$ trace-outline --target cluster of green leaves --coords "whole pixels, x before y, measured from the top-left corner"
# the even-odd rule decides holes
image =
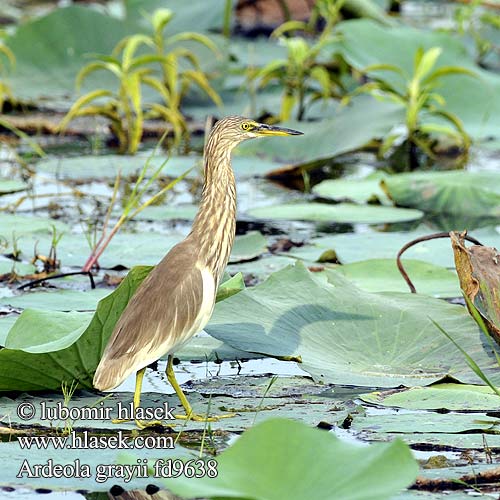
[[[258,81],[259,87],[264,87],[276,81],[283,87],[282,101],[279,119],[286,122],[291,116],[294,108],[297,107],[296,119],[300,120],[304,119],[307,106],[317,100],[339,97],[343,92],[338,70],[338,65],[327,62],[322,56],[323,49],[334,40],[332,32],[335,25],[340,19],[340,10],[345,0],[321,0],[316,3],[311,16],[309,22],[289,21],[283,24],[273,32],[272,36],[279,38],[280,42],[286,46],[287,52],[287,58],[271,62],[259,70],[250,72],[250,79]],[[309,39],[302,36],[287,36],[299,31],[313,34],[320,19],[324,20],[325,25],[318,39]]]
[[[465,74],[473,77],[477,76],[472,70],[457,66],[444,66],[434,69],[437,61],[442,51],[438,46],[425,51],[420,47],[415,54],[413,75],[410,75],[401,68],[391,64],[376,64],[365,67],[363,73],[370,74],[372,80],[358,87],[352,94],[368,93],[379,99],[392,101],[405,107],[405,121],[406,131],[403,137],[406,142],[419,148],[427,154],[432,157],[432,139],[431,134],[435,133],[447,135],[459,140],[465,152],[469,149],[471,141],[460,119],[454,114],[445,109],[445,100],[436,90],[442,78],[454,74]],[[387,136],[381,146],[379,151],[381,155],[385,154],[397,140],[401,138],[401,133],[394,133]],[[401,78],[403,86],[393,84],[391,78],[385,78],[383,72],[390,72]],[[428,121],[430,117],[439,119],[433,123]]]
[[[153,14],[151,20],[153,31],[152,35],[137,34],[125,37],[118,43],[110,56],[101,55],[82,69],[77,76],[76,83],[78,89],[85,78],[93,72],[103,70],[111,72],[117,78],[118,86],[114,91],[102,89],[93,90],[77,99],[59,126],[62,131],[76,116],[93,115],[101,115],[110,120],[112,131],[118,139],[120,152],[135,153],[139,146],[143,130],[144,119],[150,117],[160,117],[172,125],[174,136],[174,144],[178,144],[187,131],[186,122],[180,108],[182,99],[191,86],[195,85],[207,94],[218,106],[222,101],[210,84],[193,51],[178,45],[178,42],[191,41],[199,43],[218,54],[217,48],[209,38],[201,34],[193,32],[178,33],[165,39],[164,32],[173,15],[169,9],[158,9]],[[143,88],[144,84],[158,93],[164,103],[143,101]],[[149,47],[153,51],[148,53],[138,53],[140,47]],[[187,69],[180,68],[181,61],[189,63]],[[159,71],[154,69],[152,65],[159,65]]]

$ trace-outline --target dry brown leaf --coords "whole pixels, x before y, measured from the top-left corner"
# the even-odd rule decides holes
[[[476,307],[484,321],[489,332],[500,346],[500,254],[496,248],[476,245],[466,247],[464,238],[467,232],[450,232],[456,267],[462,290],[469,300]]]

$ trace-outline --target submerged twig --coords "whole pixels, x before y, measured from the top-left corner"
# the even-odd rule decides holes
[[[17,288],[17,290],[21,290],[26,288],[30,288],[45,281],[61,278],[74,275],[86,275],[89,277],[91,288],[95,289],[96,287],[93,275],[90,271],[76,271],[74,272],[62,273],[39,279],[34,280],[22,285]]]
[[[419,237],[412,240],[404,245],[399,251],[397,255],[397,266],[402,276],[408,285],[411,293],[417,293],[414,285],[404,267],[402,263],[401,258],[404,252],[416,244],[425,241],[442,238],[449,238],[449,232],[440,232],[424,236]],[[468,241],[480,246],[484,245],[476,239],[470,236],[466,235],[463,237]]]

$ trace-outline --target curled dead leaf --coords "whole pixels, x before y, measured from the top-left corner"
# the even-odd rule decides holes
[[[498,344],[500,344],[500,254],[496,248],[476,245],[465,247],[465,241],[466,231],[462,232],[450,232],[456,267],[462,290],[471,303],[476,307],[484,322],[489,332]]]

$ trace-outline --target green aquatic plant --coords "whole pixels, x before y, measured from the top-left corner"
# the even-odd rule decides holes
[[[194,41],[217,53],[217,48],[205,35],[192,32],[179,33],[165,39],[164,31],[174,14],[167,9],[158,9],[153,14],[151,19],[153,35],[136,34],[123,38],[116,46],[110,56],[99,55],[79,72],[76,79],[77,89],[91,73],[104,70],[110,72],[116,77],[118,85],[115,90],[97,89],[89,92],[77,99],[58,127],[63,131],[70,121],[78,116],[99,115],[108,119],[111,123],[111,130],[118,140],[120,152],[134,154],[138,149],[142,135],[145,118],[160,117],[172,126],[175,141],[177,145],[187,131],[186,120],[180,109],[182,99],[190,88],[195,85],[202,90],[217,104],[221,104],[220,97],[210,85],[207,77],[201,68],[197,57],[193,51],[175,44],[187,41]],[[143,86],[151,88],[161,97],[163,102],[144,102]],[[181,61],[187,63],[188,69],[181,69],[180,65]],[[150,49],[149,53],[138,52],[145,47]]]
[[[405,108],[405,126],[406,130],[402,133],[394,133],[387,136],[379,149],[379,153],[382,157],[394,144],[398,139],[402,138],[410,145],[410,165],[416,166],[415,153],[415,148],[419,148],[430,157],[434,156],[432,149],[432,134],[443,134],[458,140],[464,152],[467,153],[470,146],[471,140],[458,116],[445,109],[446,103],[442,95],[435,91],[442,79],[447,76],[460,74],[476,77],[476,73],[466,68],[455,66],[443,66],[435,68],[436,63],[442,51],[438,46],[425,51],[421,47],[417,51],[414,58],[413,73],[409,74],[400,67],[390,64],[376,64],[365,67],[362,73],[370,75],[370,81],[357,88],[350,96],[365,93],[370,94],[379,99],[392,101],[401,105]],[[393,83],[393,78],[384,78],[384,72],[392,73],[398,76],[402,81],[403,85]],[[436,120],[431,123],[431,118]]]
[[[279,118],[283,121],[289,120],[296,106],[296,118],[300,120],[304,119],[307,107],[315,101],[321,99],[327,100],[343,95],[343,87],[340,79],[338,65],[328,63],[328,58],[324,58],[324,49],[335,40],[332,34],[333,28],[340,18],[340,10],[345,0],[328,1],[322,0],[316,4],[309,22],[293,21],[286,22],[274,31],[271,36],[278,39],[287,49],[287,59],[280,59],[271,62],[262,68],[255,71],[250,71],[250,81],[257,81],[260,88],[276,82],[283,88],[283,93]],[[324,19],[325,25],[318,39],[309,39],[299,36],[284,36],[299,31],[313,34],[316,24],[320,18]]]
[[[454,12],[455,25],[453,30],[460,34],[469,36],[474,42],[476,50],[476,58],[479,65],[486,64],[486,59],[493,53],[500,54],[500,47],[496,41],[500,32],[500,18],[496,12],[492,12],[482,0],[471,0],[470,3],[457,7]]]
[[[92,235],[86,234],[87,240],[91,247],[91,252],[87,260],[82,269],[83,272],[88,272],[98,265],[98,259],[105,250],[114,236],[121,228],[121,227],[147,207],[153,204],[170,190],[192,170],[190,169],[171,181],[157,192],[143,202],[142,199],[154,182],[158,179],[168,160],[163,161],[158,168],[151,170],[151,162],[163,141],[164,135],[158,143],[156,147],[146,161],[130,191],[122,202],[122,212],[115,224],[108,232],[112,211],[116,203],[118,190],[120,182],[120,175],[116,176],[112,197],[102,227],[100,238],[96,241],[92,241]]]

